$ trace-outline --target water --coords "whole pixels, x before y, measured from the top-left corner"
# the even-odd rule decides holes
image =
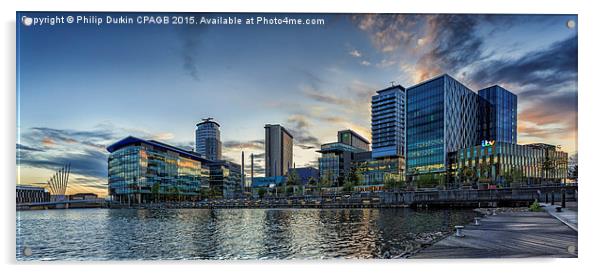
[[[417,211],[409,209],[221,209],[215,210],[199,209],[144,210],[126,209],[69,209],[61,210],[17,211],[17,260],[167,260],[228,259],[314,259],[337,258],[388,258],[399,257],[420,245],[420,238],[432,233],[450,231],[454,225],[468,223],[476,214],[469,210],[431,210]],[[23,255],[25,247],[31,250],[30,256]]]

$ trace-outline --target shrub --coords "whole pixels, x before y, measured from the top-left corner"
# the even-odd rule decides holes
[[[542,211],[542,209],[539,204],[537,199],[536,198],[529,208],[529,211],[534,212],[538,212]]]

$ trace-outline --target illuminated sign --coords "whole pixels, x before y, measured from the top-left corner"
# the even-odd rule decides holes
[[[481,145],[483,147],[489,147],[494,145],[495,144],[495,140],[482,140]]]

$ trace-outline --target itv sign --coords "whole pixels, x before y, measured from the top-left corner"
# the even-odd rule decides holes
[[[494,145],[495,144],[495,140],[482,140],[481,145],[483,147],[489,147]]]

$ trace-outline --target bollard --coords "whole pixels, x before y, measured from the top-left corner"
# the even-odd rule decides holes
[[[480,219],[482,218],[478,217],[475,217],[474,220],[474,225],[479,226],[480,226]]]
[[[554,205],[555,203],[555,199],[554,192],[552,192],[551,195],[551,205]]]
[[[566,208],[566,192],[563,188],[561,198],[561,206],[562,208]]]
[[[494,209],[492,215],[495,216],[497,215],[497,209]]]
[[[464,226],[455,226],[456,231],[455,236],[458,237],[464,237],[464,233],[463,235],[462,231],[464,228]]]

